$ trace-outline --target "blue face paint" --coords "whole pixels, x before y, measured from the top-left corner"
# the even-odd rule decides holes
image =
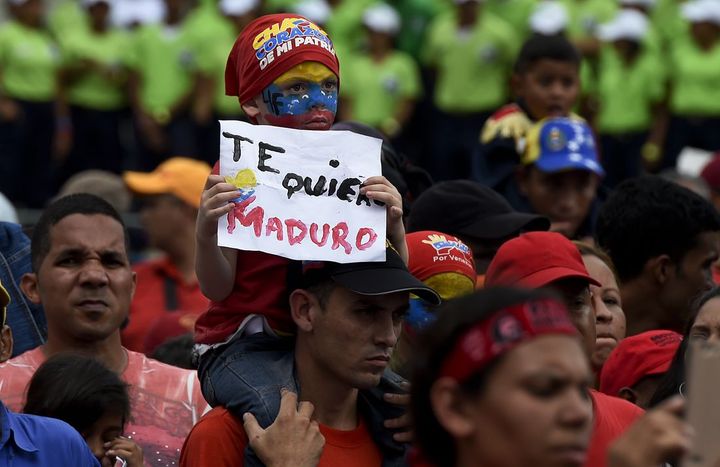
[[[319,110],[325,110],[330,112],[334,115],[337,111],[337,103],[338,99],[337,90],[323,90],[320,83],[306,83],[307,89],[299,93],[289,93],[287,96],[280,87],[275,84],[269,85],[263,92],[263,99],[274,116],[297,116],[308,113],[315,108]]]
[[[421,331],[436,320],[436,316],[433,312],[429,311],[422,300],[418,299],[410,299],[409,307],[409,311],[405,318],[405,322],[409,327],[415,331]]]

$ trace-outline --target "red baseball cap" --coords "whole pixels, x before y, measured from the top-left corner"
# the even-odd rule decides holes
[[[673,358],[683,338],[680,334],[667,330],[653,330],[628,337],[622,340],[609,356],[601,370],[599,390],[608,395],[617,397],[622,388],[633,388],[643,377],[662,374],[668,371]]]
[[[239,97],[240,103],[244,103],[259,94],[278,77],[298,64],[309,61],[318,62],[328,67],[339,78],[339,63],[332,42],[325,31],[307,19],[296,14],[275,14],[259,17],[246,26],[236,40],[228,58],[225,73],[225,87],[226,95]]]
[[[485,278],[485,287],[498,286],[518,286],[532,288],[540,288],[561,279],[572,278],[586,279],[592,285],[600,286],[599,282],[592,278],[587,271],[577,247],[569,240],[561,234],[554,232],[528,232],[506,242],[500,247],[487,270]]]
[[[415,277],[423,281],[437,274],[452,272],[466,276],[474,283],[476,279],[475,265],[471,249],[460,240],[451,235],[435,231],[422,231],[411,233],[406,235],[409,257],[408,268]]]

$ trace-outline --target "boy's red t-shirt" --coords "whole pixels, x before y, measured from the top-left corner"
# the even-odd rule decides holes
[[[235,332],[246,317],[252,314],[264,316],[272,330],[287,334],[294,333],[295,326],[289,311],[289,292],[300,279],[302,267],[300,262],[262,252],[237,250],[237,262],[233,290],[227,298],[219,302],[211,301],[208,310],[199,316],[195,325],[195,342],[210,345],[224,342]],[[219,162],[212,169],[212,174],[219,175]]]

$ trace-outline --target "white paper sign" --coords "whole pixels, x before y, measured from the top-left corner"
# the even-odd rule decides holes
[[[360,184],[370,177],[381,174],[381,140],[345,131],[320,131],[298,130],[234,121],[221,121],[220,140],[220,174],[239,189],[234,210],[218,222],[218,245],[245,250],[261,251],[297,260],[322,260],[346,263],[385,260],[386,208],[359,194]]]

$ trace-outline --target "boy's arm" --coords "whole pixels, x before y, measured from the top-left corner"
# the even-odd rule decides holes
[[[232,201],[238,196],[237,188],[231,184],[225,182],[224,178],[219,175],[209,175],[202,196],[196,224],[196,272],[201,290],[205,296],[214,301],[220,301],[226,298],[231,292],[234,284],[237,255],[236,250],[219,247],[217,243],[217,222],[220,217],[231,212],[235,205]]]
[[[387,209],[387,238],[396,250],[405,263],[407,265],[409,256],[405,238],[405,231],[403,220],[402,197],[396,188],[383,176],[375,176],[367,179],[360,188],[360,192],[372,200],[381,202],[385,204]]]

